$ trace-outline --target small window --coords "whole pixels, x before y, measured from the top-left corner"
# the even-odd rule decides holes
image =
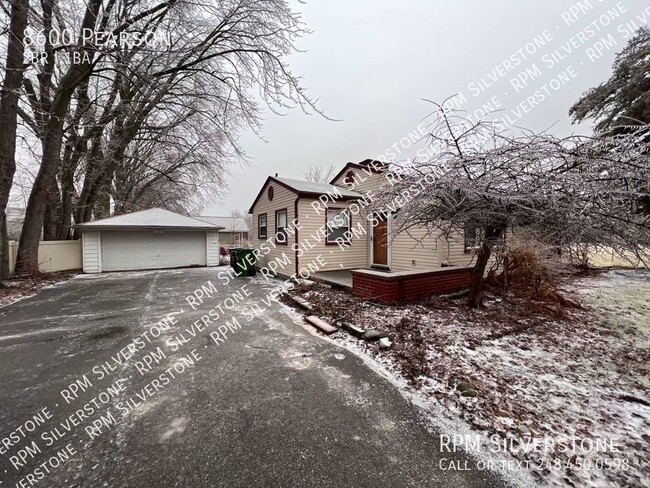
[[[465,226],[465,250],[468,251],[476,250],[481,247],[484,239],[484,234],[483,229],[479,226]]]
[[[275,235],[276,243],[283,244],[287,244],[287,210],[276,211],[276,233]]]
[[[347,209],[327,209],[327,230],[326,243],[330,244],[334,244],[341,241],[348,242],[350,241],[350,217]]]
[[[344,182],[347,184],[353,184],[355,181],[355,176],[353,171],[348,171],[345,177],[345,178]]]
[[[269,186],[267,196],[268,194],[268,200],[271,201],[273,200],[274,196],[274,190],[273,186]]]
[[[261,238],[266,238],[267,236],[267,217],[266,213],[258,215],[258,237]]]

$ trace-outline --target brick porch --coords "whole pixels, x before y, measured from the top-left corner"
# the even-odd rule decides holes
[[[352,271],[353,293],[360,298],[375,299],[386,304],[397,302],[411,302],[428,298],[434,294],[451,293],[469,287],[473,267],[464,267],[451,266],[427,270],[420,270],[396,272],[386,272],[361,269]]]

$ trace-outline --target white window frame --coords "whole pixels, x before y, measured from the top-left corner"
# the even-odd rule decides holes
[[[268,234],[268,218],[266,213],[264,213],[258,215],[257,229],[258,233],[258,238],[267,238]],[[264,226],[265,232],[263,236],[260,231],[262,227],[260,223],[260,219],[264,218]]]
[[[341,237],[337,237],[331,240],[330,239],[331,232],[335,229],[338,230],[345,228],[344,236],[345,240],[343,241],[346,245],[351,243],[350,235],[351,225],[351,218],[350,214],[349,209],[345,208],[328,208],[326,212],[326,245],[336,245],[339,243],[336,239]],[[341,226],[330,226],[330,212],[336,212],[335,218],[339,216],[344,216],[347,221],[347,227]]]
[[[276,244],[287,245],[288,241],[288,235],[287,231],[288,223],[288,210],[285,208],[283,209],[276,210],[275,215],[275,240]],[[279,226],[279,217],[284,214],[284,226]]]

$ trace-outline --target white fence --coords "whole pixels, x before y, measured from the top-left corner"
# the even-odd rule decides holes
[[[52,272],[82,268],[81,240],[66,240],[64,241],[43,241],[39,242],[38,257],[39,268],[41,272]],[[18,247],[18,243],[11,241],[9,243],[9,267],[10,273],[14,273]]]

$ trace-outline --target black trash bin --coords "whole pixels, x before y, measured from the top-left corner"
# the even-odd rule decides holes
[[[229,251],[230,265],[233,269],[237,270],[237,248],[230,248]]]
[[[230,264],[238,276],[253,276],[256,274],[255,265],[255,258],[252,249],[242,248],[234,248],[230,250]]]

